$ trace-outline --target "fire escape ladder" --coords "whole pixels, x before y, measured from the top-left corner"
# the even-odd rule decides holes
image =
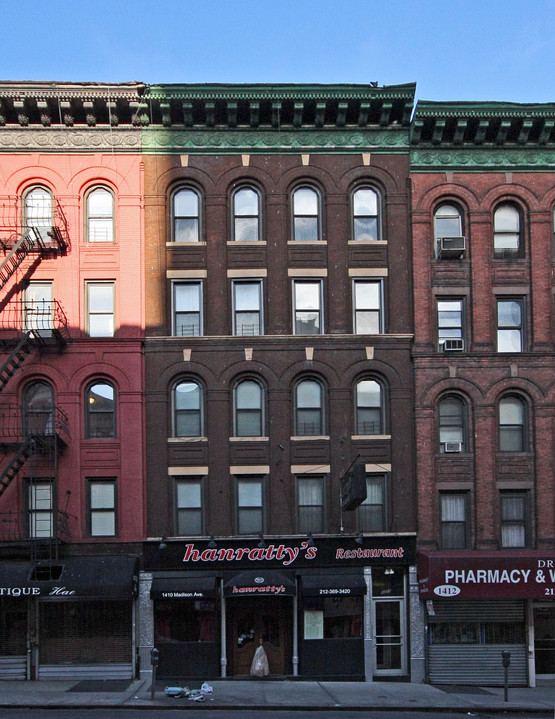
[[[15,454],[0,476],[0,497],[4,493],[12,481],[17,475],[30,456],[33,448],[34,438],[28,435],[19,445]]]
[[[40,236],[38,232],[35,228],[31,227],[26,234],[21,237],[10,250],[0,266],[0,290],[4,287],[8,281],[25,259],[30,252],[36,249],[37,244],[40,244]]]
[[[20,340],[9,356],[0,368],[0,392],[2,391],[10,379],[21,366],[32,350],[29,341],[29,334],[25,333]]]

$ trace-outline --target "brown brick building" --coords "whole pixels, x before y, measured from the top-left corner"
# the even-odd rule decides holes
[[[414,352],[419,531],[421,597],[428,602],[428,677],[431,682],[479,682],[502,683],[501,650],[511,650],[511,682],[535,684],[535,677],[555,672],[555,648],[550,638],[555,620],[553,579],[548,570],[555,558],[555,511],[553,445],[554,400],[553,283],[555,181],[553,145],[555,106],[419,102],[411,130],[411,158],[415,332]]]
[[[416,509],[413,458],[408,128],[414,86],[165,86],[148,88],[143,102],[149,126],[143,134],[145,188],[147,492],[148,526],[140,610],[152,620],[142,639],[144,658],[153,642],[159,650],[162,676],[237,676],[248,674],[255,649],[263,642],[272,674],[356,678],[409,677],[419,662],[411,664],[410,617],[419,608],[414,589]],[[366,498],[357,509],[342,511],[342,480],[350,469],[362,482]]]

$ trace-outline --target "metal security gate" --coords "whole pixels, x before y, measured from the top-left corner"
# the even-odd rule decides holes
[[[428,681],[432,684],[450,684],[503,686],[504,680],[501,652],[506,650],[511,652],[511,664],[509,670],[509,684],[515,686],[527,686],[527,665],[525,611],[525,602],[520,600],[478,600],[474,601],[456,600],[433,600],[434,615],[428,617]]]
[[[55,601],[39,603],[38,656],[37,679],[95,678],[100,679],[129,679],[133,677],[132,601],[99,600],[89,601]]]

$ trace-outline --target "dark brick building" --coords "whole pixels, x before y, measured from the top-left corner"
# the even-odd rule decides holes
[[[248,674],[255,649],[262,641],[274,675],[399,678],[419,675],[421,656],[410,639],[411,616],[419,616],[414,583],[416,511],[413,451],[411,342],[412,338],[408,173],[408,129],[414,86],[197,86],[150,86],[144,97],[144,151],[147,332],[145,348],[148,535],[141,594],[144,625],[143,656],[154,642],[160,651],[162,676],[237,676]],[[366,498],[358,509],[342,511],[342,480],[349,470],[361,477]]]
[[[419,532],[421,596],[428,601],[428,679],[433,682],[479,683],[487,673],[489,683],[503,683],[500,651],[511,650],[510,680],[514,683],[534,683],[536,676],[555,672],[553,578],[548,571],[555,558],[555,519],[553,422],[554,418],[553,271],[555,198],[553,136],[555,106],[419,102],[411,129],[411,159],[415,335],[414,350]]]

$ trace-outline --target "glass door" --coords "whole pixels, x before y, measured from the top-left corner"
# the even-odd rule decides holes
[[[374,649],[375,653],[374,662],[375,674],[393,675],[405,673],[405,655],[404,638],[405,634],[404,619],[404,600],[399,599],[391,600],[384,600],[380,599],[374,601],[374,616],[373,620],[374,632]]]

